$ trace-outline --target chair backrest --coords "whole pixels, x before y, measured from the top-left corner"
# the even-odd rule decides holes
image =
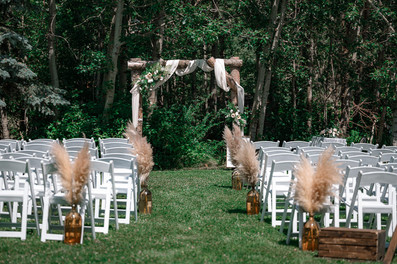
[[[265,158],[264,164],[265,168],[271,168],[272,162],[291,161],[300,161],[300,156],[296,154],[290,153],[279,153],[275,154],[265,154],[264,160]]]
[[[369,149],[369,154],[372,156],[378,156],[378,157],[383,154],[388,153],[395,153],[394,150],[386,149],[371,149],[370,151]]]
[[[321,142],[320,145],[320,147],[329,148],[327,147],[331,146],[335,149],[337,147],[341,147],[346,146],[346,145],[342,143],[332,142]]]
[[[304,156],[311,155],[322,154],[324,151],[324,149],[310,149],[306,150],[302,150],[301,153],[301,154],[306,155]]]
[[[44,151],[32,150],[21,150],[16,152],[18,153],[31,155],[35,157],[40,157],[40,158],[44,157],[45,158],[49,157],[49,151],[45,152]]]
[[[376,166],[379,161],[379,158],[374,156],[366,155],[355,155],[351,156],[348,154],[346,154],[345,158],[348,159],[352,160],[356,160],[360,162],[360,166]]]
[[[344,171],[346,170],[347,166],[356,167],[360,165],[360,162],[355,160],[343,159],[337,159],[334,161],[341,170]]]
[[[72,157],[76,157],[79,151],[80,152],[82,148],[83,147],[67,147],[66,149],[70,156]],[[91,157],[94,158],[98,158],[99,156],[99,152],[97,148],[90,148],[88,149]]]
[[[124,147],[116,147],[114,148],[104,148],[102,153],[101,154],[115,153],[119,153],[130,154],[132,153],[132,149],[134,149],[132,147],[128,148]]]
[[[102,145],[103,149],[116,148],[132,148],[132,144],[126,143],[115,142],[111,142],[109,143],[103,143]]]
[[[118,158],[130,160],[133,158],[137,158],[135,156],[131,154],[121,153],[106,153],[108,154],[103,154],[102,158]]]
[[[338,155],[342,158],[346,158],[347,155],[352,156],[365,155],[369,155],[369,153],[368,152],[356,151],[339,151]]]
[[[358,187],[370,186],[370,185],[374,183],[387,184],[397,185],[397,173],[391,172],[381,171],[378,171],[374,172],[365,172],[367,173],[359,172],[357,179]]]
[[[24,146],[32,144],[36,144],[51,145],[54,143],[59,143],[59,140],[57,139],[49,139],[44,138],[40,139],[35,139],[33,140],[29,139],[29,141],[24,141],[23,144]]]
[[[13,139],[0,139],[0,144],[11,144],[12,151],[17,151],[21,149],[21,141]]]
[[[383,144],[382,149],[388,149],[392,150],[397,151],[397,146],[388,146],[384,145]]]
[[[342,147],[337,147],[335,148],[335,152],[338,153],[341,151],[342,152],[349,152],[354,151],[361,152],[362,150],[362,148],[349,146],[344,146]]]
[[[397,160],[397,153],[382,153],[379,157],[379,162],[391,162],[395,160],[396,158]]]
[[[369,151],[370,149],[374,149],[378,148],[379,145],[378,144],[362,143],[356,143],[352,142],[351,145],[351,147],[355,147],[362,148],[363,151]]]
[[[21,157],[25,157],[25,158],[29,157],[33,157],[34,156],[29,154],[23,153],[13,152],[10,152],[6,153],[0,154],[0,157],[4,159],[16,159]]]
[[[265,147],[263,148],[270,147],[279,147],[280,143],[279,141],[273,142],[275,141],[256,141],[254,142],[253,143],[253,144],[255,148],[256,149],[260,149],[260,147]]]
[[[295,148],[300,147],[310,146],[310,143],[312,142],[300,141],[283,141],[282,147],[293,149],[297,149]]]
[[[24,150],[35,150],[44,152],[48,152],[51,151],[52,147],[52,143],[50,144],[29,144],[24,146]]]
[[[306,157],[311,163],[311,164],[315,165],[317,164],[320,157],[321,157],[322,153],[318,154],[307,153],[306,156]],[[331,157],[336,160],[336,159],[340,158],[336,155],[332,155]]]
[[[99,143],[99,147],[102,152],[104,147],[103,144],[108,143],[128,143],[128,139],[126,138],[106,138],[102,139],[100,138],[98,139]]]
[[[363,173],[372,172],[380,172],[385,171],[384,169],[379,167],[359,166],[355,167],[347,166],[343,181],[343,187],[342,190],[341,188],[340,197],[342,197],[344,192],[345,194],[345,198],[349,200],[350,200],[354,190],[356,181],[354,180],[357,178],[360,171]]]
[[[66,148],[71,147],[78,147],[82,148],[83,147],[85,143],[89,143],[88,144],[90,148],[95,148],[95,141],[92,139],[82,139],[78,138],[80,139],[65,139],[63,140],[63,144]]]
[[[299,154],[300,154],[305,151],[314,150],[324,150],[326,149],[321,147],[315,146],[311,146],[299,147],[299,145],[296,149],[296,153]]]
[[[0,149],[6,149],[7,152],[12,152],[13,150],[11,143],[7,143],[9,142],[5,143],[0,143]]]

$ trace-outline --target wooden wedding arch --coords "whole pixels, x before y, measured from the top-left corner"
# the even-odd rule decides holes
[[[230,75],[226,70],[225,72],[226,82],[228,87],[230,87],[231,95],[231,101],[234,105],[238,105],[238,87],[242,88],[240,85],[240,70],[244,62],[238,57],[232,57],[229,59],[223,59],[224,65],[230,68]],[[156,61],[145,61],[138,58],[133,58],[128,61],[128,68],[131,72],[131,77],[133,83],[138,79],[147,66],[151,64],[156,63]],[[142,96],[140,96],[139,103],[138,119],[137,132],[142,133],[143,114],[142,107]],[[191,60],[179,60],[177,67],[177,69],[183,69],[187,68]],[[214,69],[216,60],[213,56],[205,61],[209,67]],[[156,104],[156,98],[152,95],[149,100],[150,100],[150,104]],[[166,65],[166,61],[160,60],[161,65],[164,66]],[[134,105],[131,106],[134,108]]]

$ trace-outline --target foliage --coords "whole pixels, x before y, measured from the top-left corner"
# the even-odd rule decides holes
[[[0,247],[1,263],[42,263],[43,261],[53,263],[97,263],[101,262],[120,263],[237,263],[324,263],[324,259],[316,257],[316,253],[299,250],[297,239],[293,240],[289,246],[285,244],[286,235],[282,234],[269,223],[271,217],[266,217],[264,223],[260,223],[258,217],[246,215],[246,191],[237,192],[231,189],[230,180],[231,170],[205,170],[193,170],[152,172],[150,189],[153,195],[153,211],[151,215],[139,215],[138,222],[127,225],[120,225],[120,230],[115,230],[115,225],[111,221],[109,233],[105,235],[98,233],[97,238],[94,242],[90,232],[84,232],[84,243],[80,245],[70,246],[58,241],[49,241],[42,243],[37,235],[29,229],[26,241],[8,238],[0,238]],[[327,259],[325,263],[351,263],[347,261]]]
[[[163,80],[167,75],[169,71],[169,70],[166,66],[162,66],[159,61],[154,63],[146,67],[144,71],[141,73],[140,78],[135,81],[133,85],[137,85],[142,93],[147,94],[152,91],[158,82],[163,81]]]
[[[206,164],[211,165],[218,162],[219,154],[223,146],[222,142],[210,140],[206,138],[207,134],[211,128],[217,125],[214,121],[216,120],[216,114],[212,113],[207,113],[202,119],[200,113],[202,103],[197,102],[188,106],[182,105],[173,105],[169,108],[154,108],[149,120],[145,122],[143,134],[147,135],[148,141],[152,144],[154,151],[154,159],[156,167],[162,169],[189,167]]]
[[[244,109],[246,110],[242,113],[241,114],[239,110],[234,104],[230,103],[226,106],[228,107],[222,111],[224,113],[226,121],[226,123],[230,125],[230,126],[233,124],[237,124],[240,128],[244,128],[247,122],[248,115],[247,114],[248,109]]]

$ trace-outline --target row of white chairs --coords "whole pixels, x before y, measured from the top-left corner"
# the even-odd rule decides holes
[[[261,148],[259,154],[260,164],[259,187],[262,204],[262,211],[261,220],[263,221],[265,215],[270,213],[271,217],[272,227],[280,226],[280,231],[283,232],[288,214],[289,216],[288,235],[287,242],[293,234],[297,236],[302,229],[302,226],[298,227],[303,223],[303,212],[296,210],[296,206],[293,202],[293,195],[290,182],[294,180],[293,171],[300,159],[299,153],[304,154],[303,148],[298,147],[295,153],[285,148],[275,147]],[[329,198],[333,205],[333,211],[323,214],[324,225],[327,226],[331,225],[338,226],[342,223],[349,225],[347,218],[341,219],[339,210],[341,202],[347,209],[354,207],[348,205],[355,186],[354,180],[360,172],[365,173],[372,171],[377,172],[384,172],[393,168],[395,156],[390,156],[388,162],[384,163],[377,157],[372,157],[378,162],[371,164],[367,164],[363,161],[364,157],[369,157],[369,155],[362,155],[361,159],[347,159],[349,156],[345,154],[344,159],[338,155],[334,157],[339,165],[342,172],[345,177],[344,184],[339,191],[339,197]],[[357,220],[358,211],[349,212],[347,211],[343,213],[347,216],[354,215],[353,219],[361,226],[362,224],[362,218]],[[397,173],[394,180],[397,186]],[[376,219],[379,220],[380,214],[377,214]],[[330,216],[332,212],[333,218],[331,222]],[[393,190],[388,188],[383,188],[383,190]],[[311,160],[315,164],[318,160]],[[394,175],[396,173],[386,172]],[[307,151],[308,158],[311,158]],[[395,228],[395,223],[391,226]],[[321,152],[325,150],[322,147]],[[373,191],[372,195],[377,193]]]
[[[10,159],[0,158],[0,169],[1,173],[0,182],[0,225],[15,227],[19,225],[20,230],[1,231],[0,236],[11,237],[19,237],[23,240],[26,239],[26,229],[29,223],[34,223],[34,228],[41,233],[41,241],[52,239],[58,240],[62,239],[62,234],[49,232],[54,229],[50,225],[53,218],[52,205],[56,205],[55,211],[58,215],[58,222],[62,227],[64,217],[62,213],[65,203],[64,194],[59,177],[56,173],[55,164],[50,157],[10,157]],[[95,239],[95,232],[108,233],[109,227],[110,215],[112,211],[117,230],[119,223],[129,224],[131,213],[137,222],[137,200],[140,187],[136,158],[130,154],[113,154],[109,153],[100,158],[94,158],[91,162],[91,173],[89,183],[86,187],[86,194],[80,206],[80,210],[83,220],[87,212],[92,224],[85,227],[91,230]],[[39,223],[37,204],[41,208],[43,220]],[[33,221],[28,222],[29,211],[34,215]],[[102,227],[97,225],[98,221],[103,222]],[[10,221],[3,221],[9,217]],[[111,210],[111,202],[113,207]]]
[[[89,150],[92,157],[98,158],[110,153],[118,153],[131,154],[132,146],[126,138],[107,138],[103,139],[99,138],[99,148],[97,147],[94,139],[76,138],[70,139],[63,139],[61,143],[63,144],[71,156],[76,156],[79,150],[83,147],[85,143],[89,143]],[[24,154],[37,156],[40,157],[48,157],[53,143],[60,143],[60,140],[46,139],[37,139],[35,140],[21,142],[15,141],[3,141],[8,143],[4,149],[1,148],[1,139],[0,142],[0,155],[19,157]]]

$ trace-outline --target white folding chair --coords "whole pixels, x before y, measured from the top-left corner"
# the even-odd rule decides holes
[[[130,223],[130,217],[132,211],[135,217],[136,222],[138,218],[137,207],[138,194],[140,190],[140,184],[137,170],[137,166],[136,157],[129,160],[125,159],[109,157],[104,157],[97,160],[101,161],[110,162],[112,161],[114,166],[114,181],[118,207],[117,206],[119,223],[128,224]],[[125,208],[120,208],[120,205],[125,205]],[[124,218],[122,217],[124,214]],[[119,197],[124,196],[126,197]]]
[[[387,214],[389,218],[386,225],[386,230],[390,236],[396,226],[397,220],[397,209],[395,187],[394,187],[397,183],[397,174],[392,172],[366,172],[368,173],[359,172],[359,173],[356,179],[355,187],[351,201],[352,201],[345,225],[350,226],[352,216],[354,209],[358,215],[358,228],[362,229],[364,225],[364,214],[368,213],[372,214],[376,214],[376,219],[377,229],[380,230],[382,226],[381,214]],[[369,192],[365,192],[365,187],[369,187],[373,183],[375,186],[374,191]],[[382,184],[387,190],[388,194],[387,199],[383,196],[384,192],[381,188]]]
[[[42,170],[44,178],[45,184],[45,194],[43,198],[43,216],[41,234],[41,241],[44,242],[47,240],[64,240],[64,234],[62,233],[50,232],[54,228],[63,228],[63,217],[60,215],[58,215],[59,220],[59,224],[53,228],[52,223],[51,205],[69,205],[65,199],[65,194],[62,189],[56,192],[50,188],[51,184],[49,180],[51,178],[54,183],[56,183],[57,169],[55,163],[48,163],[42,162]],[[89,184],[87,184],[88,188],[85,188],[84,194],[79,206],[80,208],[79,212],[81,216],[82,220],[82,227],[81,238],[80,243],[83,243],[84,231],[87,227],[84,225],[86,212],[87,204],[89,205],[88,212],[91,222],[91,230],[94,241],[96,237],[95,230],[94,217],[91,196],[91,189]],[[62,208],[72,208],[68,206]],[[58,209],[58,214],[60,213]]]
[[[295,166],[299,161],[299,159],[295,160],[281,161],[272,160],[271,168],[267,184],[272,188],[266,188],[265,198],[262,202],[262,210],[261,221],[263,221],[266,212],[271,212],[272,220],[272,226],[275,227],[281,224],[282,222],[281,220],[277,220],[277,213],[284,213],[284,207],[291,181],[291,176]],[[281,203],[283,208],[278,209],[277,205]],[[271,202],[267,202],[269,197]]]
[[[0,201],[8,204],[9,215],[11,222],[5,224],[2,220],[0,224],[2,226],[17,228],[21,230],[13,231],[6,231],[4,230],[0,231],[0,237],[18,237],[22,240],[26,239],[29,200],[32,201],[33,206],[34,220],[35,221],[34,226],[36,228],[38,235],[40,230],[37,210],[33,176],[30,167],[29,162],[13,160],[0,160],[0,170],[1,174],[0,189]],[[20,223],[17,221],[18,209],[18,203],[22,203],[21,219]],[[22,179],[27,175],[26,180]]]
[[[113,161],[107,162],[102,161],[92,160],[90,169],[91,169],[90,181],[89,184],[91,184],[91,192],[92,198],[95,203],[95,220],[96,222],[100,221],[103,222],[103,226],[95,226],[95,231],[107,234],[109,229],[111,205],[111,200],[113,201],[113,205],[115,217],[114,218],[117,231],[119,227],[116,192]],[[103,204],[104,212],[102,218],[101,213],[101,201]]]

